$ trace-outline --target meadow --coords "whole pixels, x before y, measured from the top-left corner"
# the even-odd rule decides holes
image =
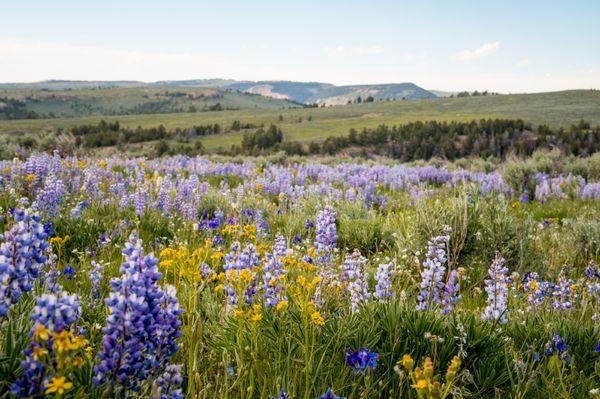
[[[45,119],[8,120],[0,122],[0,138],[8,145],[26,137],[34,137],[41,140],[59,129],[66,129],[79,125],[98,124],[102,119],[111,122],[118,121],[121,126],[134,129],[140,126],[144,128],[156,127],[162,124],[167,130],[188,129],[195,125],[218,124],[225,128],[230,126],[236,121],[246,124],[269,126],[276,123],[284,132],[285,140],[306,143],[312,141],[323,142],[327,137],[346,135],[350,129],[374,128],[382,124],[389,126],[417,121],[467,121],[491,118],[522,119],[535,125],[546,124],[552,127],[568,127],[584,119],[593,126],[600,125],[600,92],[595,90],[574,90],[561,92],[470,97],[462,98],[443,98],[427,100],[386,101],[315,108],[303,108],[289,102],[227,92],[236,109],[220,111],[141,114],[111,116],[106,114]],[[209,153],[240,144],[245,131],[230,131],[197,139]],[[139,100],[144,93],[143,89],[104,89],[100,90],[82,90],[86,97],[88,92],[100,97],[94,103],[94,107],[102,107],[102,101],[107,102],[114,91],[115,103],[121,102],[125,92]],[[148,153],[154,142],[145,142],[111,148],[106,148],[104,153],[124,152],[135,156]],[[152,88],[153,92],[164,93],[165,89],[158,91]],[[73,90],[70,95],[74,96],[79,91]]]
[[[533,159],[502,164],[487,172],[459,163],[441,166],[331,160],[327,164],[304,158],[277,162],[263,158],[228,160],[179,156],[154,159],[122,157],[66,157],[23,152],[0,166],[0,397],[129,398],[484,398],[583,398],[600,396],[600,187],[596,155],[587,166],[559,171],[548,153],[538,153]],[[315,109],[298,109],[298,115],[317,115]],[[348,106],[343,112],[355,113],[359,106]],[[336,109],[318,109],[324,117]],[[390,102],[366,106],[386,108]]]

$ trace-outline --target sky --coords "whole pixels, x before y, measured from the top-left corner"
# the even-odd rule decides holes
[[[0,82],[30,82],[51,79],[86,80],[138,80],[145,81],[220,78],[243,80],[281,80],[314,81],[343,84],[412,82],[427,89],[450,91],[487,90],[504,93],[534,92],[584,88],[600,88],[600,0],[545,1],[531,0],[476,1],[324,0],[317,1],[225,0],[216,1],[184,0],[20,1],[0,0]]]

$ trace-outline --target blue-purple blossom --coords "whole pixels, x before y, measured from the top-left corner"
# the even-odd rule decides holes
[[[175,288],[169,285],[163,290],[157,283],[162,277],[157,266],[158,260],[151,254],[144,256],[141,242],[134,231],[122,252],[125,260],[120,269],[121,277],[112,279],[110,283],[112,291],[105,301],[109,311],[103,331],[102,349],[98,355],[99,362],[94,368],[94,383],[98,385],[104,383],[113,384],[126,389],[138,390],[142,382],[150,378],[156,378],[167,369],[171,356],[179,349],[176,340],[181,334],[180,308],[175,293]]]
[[[554,332],[552,339],[548,342],[546,344],[544,348],[544,356],[550,356],[556,353],[560,358],[562,360],[568,364],[572,363],[571,362],[569,347],[566,342],[561,336]]]
[[[370,295],[368,288],[368,273],[365,272],[365,267],[368,260],[362,256],[358,250],[356,250],[346,257],[342,266],[342,273],[341,280],[347,283],[347,288],[350,295],[351,308],[353,312],[358,311],[359,307],[369,301]]]
[[[395,293],[392,291],[391,284],[391,278],[394,276],[393,263],[387,263],[379,264],[375,277],[376,282],[375,291],[373,295],[375,298],[381,302],[384,302],[390,299],[395,297]]]
[[[347,399],[344,397],[342,397],[335,395],[331,388],[328,388],[326,392],[322,395],[317,398],[320,399]]]
[[[1,241],[0,246],[0,317],[5,316],[11,305],[19,302],[23,294],[32,290],[35,282],[43,268],[48,264],[47,252],[49,248],[48,237],[49,229],[40,223],[40,217],[36,214],[29,210],[13,209],[11,213],[14,223],[6,233],[0,237]]]
[[[336,223],[337,214],[331,206],[327,206],[317,214],[315,245],[318,261],[322,263],[328,263],[331,259],[333,250],[335,249],[338,237],[337,236],[335,221]]]
[[[443,294],[441,314],[448,314],[452,312],[455,303],[456,303],[461,299],[460,292],[460,286],[459,275],[457,270],[451,270],[448,277],[444,287]]]
[[[486,286],[485,290],[487,294],[487,305],[484,310],[482,318],[485,320],[495,320],[502,324],[506,323],[508,310],[507,306],[508,296],[508,287],[510,283],[510,279],[508,276],[509,269],[505,266],[505,259],[500,256],[500,254],[496,254],[496,256],[488,271],[489,278],[484,281]]]
[[[59,333],[63,331],[68,330],[76,323],[81,313],[81,308],[78,295],[69,295],[63,291],[55,294],[44,294],[36,298],[36,304],[32,310],[31,319],[35,322],[30,335],[33,336],[38,327],[43,326],[49,333]],[[20,363],[23,369],[23,373],[11,387],[11,393],[16,396],[23,397],[43,397],[46,382],[52,377],[44,364],[38,361],[34,355],[34,349],[39,348],[41,344],[36,341],[32,341],[29,348],[24,351],[26,358]],[[53,339],[51,335],[44,344],[49,356],[54,358],[53,345]]]
[[[350,347],[347,347],[345,356],[346,364],[352,368],[356,372],[364,373],[368,367],[369,368],[374,369],[377,365],[377,360],[379,356],[377,352],[370,352],[367,347],[362,348],[357,351],[351,351]]]
[[[283,236],[278,235],[275,240],[274,250],[272,254],[267,254],[265,263],[263,269],[263,287],[265,303],[265,307],[274,307],[281,301],[286,299],[281,281],[282,276],[286,273],[283,267],[282,259],[285,255],[287,250]]]
[[[446,273],[446,269],[445,265],[447,261],[447,256],[446,252],[448,243],[450,238],[447,234],[433,238],[428,245],[428,251],[426,255],[426,259],[423,263],[423,269],[421,273],[422,280],[420,285],[421,289],[418,298],[417,310],[431,310],[440,305],[442,301],[441,297],[445,287],[444,278]]]

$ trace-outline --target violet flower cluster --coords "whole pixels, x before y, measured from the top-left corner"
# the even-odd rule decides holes
[[[395,297],[395,294],[392,290],[391,284],[391,280],[394,274],[393,263],[391,262],[389,263],[385,263],[379,264],[375,276],[376,283],[375,287],[375,291],[373,295],[379,302],[385,302]]]
[[[265,307],[275,307],[281,301],[286,299],[284,292],[284,288],[281,283],[281,278],[285,273],[283,266],[282,259],[286,254],[287,248],[284,236],[278,235],[275,239],[274,249],[272,254],[266,254],[266,261],[263,267],[263,287],[265,303]]]
[[[177,339],[181,334],[180,309],[174,286],[167,286],[164,290],[157,284],[162,277],[157,266],[158,261],[152,254],[144,255],[141,242],[134,231],[122,251],[125,259],[120,269],[121,277],[112,279],[110,283],[112,291],[105,301],[109,311],[103,331],[102,349],[98,355],[99,362],[94,368],[94,383],[98,385],[105,383],[124,390],[130,389],[135,391],[140,390],[144,381],[155,379],[168,368],[170,359],[178,349]]]
[[[508,289],[510,282],[508,275],[509,270],[505,265],[505,259],[498,254],[496,256],[488,271],[489,278],[485,280],[485,290],[487,294],[487,304],[482,316],[483,320],[494,320],[504,325],[507,321],[508,308],[507,306],[508,300]]]
[[[317,258],[320,263],[326,264],[330,261],[338,239],[335,222],[336,222],[337,214],[331,206],[327,206],[317,214],[315,243]]]
[[[23,294],[32,290],[35,282],[43,268],[48,264],[48,247],[49,227],[41,224],[39,215],[28,209],[12,209],[11,214],[14,222],[10,229],[5,234],[0,236],[1,241],[0,246],[0,317],[6,316],[10,306],[19,302]]]
[[[360,306],[369,301],[370,295],[368,284],[368,274],[365,270],[367,259],[362,256],[359,251],[356,250],[346,257],[342,266],[342,281],[347,283],[347,288],[349,292],[352,312],[357,312]]]
[[[31,317],[34,322],[30,335],[37,338],[32,341],[29,348],[24,351],[26,358],[21,363],[23,373],[11,387],[11,394],[20,397],[42,397],[47,383],[54,375],[55,370],[48,369],[49,364],[40,360],[38,354],[43,353],[50,359],[49,363],[56,363],[56,355],[53,335],[70,330],[81,314],[81,307],[77,296],[61,292],[57,294],[44,294],[36,299],[36,304],[33,309]]]
[[[356,372],[360,373],[364,373],[369,368],[374,369],[377,365],[377,359],[379,358],[379,354],[375,352],[370,352],[368,348],[365,347],[360,349],[357,351],[351,351],[350,347],[346,348],[345,358],[346,364],[352,368]]]
[[[447,261],[447,256],[446,252],[448,243],[450,238],[448,235],[435,236],[428,244],[428,251],[426,255],[426,259],[423,263],[423,269],[421,273],[422,280],[420,286],[421,290],[417,298],[418,302],[416,310],[432,310],[442,304],[442,296],[445,290],[445,285],[444,278],[446,273],[446,269],[445,265]]]

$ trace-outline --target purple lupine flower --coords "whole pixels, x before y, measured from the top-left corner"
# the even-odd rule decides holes
[[[96,261],[91,261],[91,265],[92,267],[89,274],[91,286],[90,291],[90,298],[92,298],[91,304],[95,304],[101,295],[101,285],[103,276],[104,266]]]
[[[281,301],[287,299],[284,293],[284,289],[281,284],[281,278],[285,273],[285,272],[281,258],[286,254],[287,250],[284,237],[280,235],[275,238],[274,250],[272,254],[267,254],[265,264],[263,268],[263,287],[265,303],[265,307],[274,307]]]
[[[320,399],[347,399],[344,397],[342,397],[335,395],[331,388],[328,388],[326,392],[322,395],[317,398]]]
[[[66,190],[63,181],[57,178],[52,172],[45,178],[43,187],[37,194],[36,198],[32,204],[32,208],[41,213],[51,218],[56,217],[65,198]]]
[[[346,349],[346,364],[352,368],[356,372],[364,373],[368,367],[369,368],[374,369],[377,365],[377,360],[379,356],[377,352],[370,352],[367,347],[362,348],[357,351],[351,351],[349,346]]]
[[[445,287],[444,278],[446,271],[447,253],[446,255],[447,244],[450,238],[447,234],[433,238],[428,245],[428,250],[421,274],[422,279],[421,286],[421,291],[418,296],[417,310],[430,310],[435,308],[441,304],[441,296]]]
[[[525,292],[527,292],[528,310],[533,310],[539,308],[545,301],[553,296],[554,290],[554,285],[550,282],[541,280],[539,276],[536,272],[526,272],[522,280],[522,281]]]
[[[558,281],[556,285],[554,285],[554,290],[552,294],[552,305],[555,310],[566,310],[571,309],[573,305],[572,301],[574,298],[574,292],[572,288],[573,282],[567,278],[567,272],[566,267],[563,267],[559,276]]]
[[[368,273],[365,272],[365,267],[368,260],[362,256],[358,250],[355,250],[354,252],[346,257],[342,266],[342,273],[341,280],[347,283],[347,288],[349,292],[352,312],[357,312],[361,304],[362,305],[369,301],[370,295],[368,288]]]
[[[81,307],[77,295],[69,295],[64,292],[54,294],[44,294],[36,299],[36,304],[32,311],[31,318],[35,322],[30,334],[33,336],[38,327],[43,326],[51,333],[59,333],[72,327],[79,317],[81,313]],[[26,359],[20,363],[24,373],[11,385],[11,393],[16,396],[23,397],[42,397],[45,389],[45,384],[50,380],[51,376],[43,363],[39,362],[34,355],[34,349],[44,345],[47,352],[50,357],[54,358],[55,354],[53,348],[53,338],[50,336],[44,344],[32,340],[30,348],[25,350]]]
[[[274,399],[289,399],[289,398],[286,392],[282,389],[279,394],[279,395],[273,398]]]
[[[183,380],[181,373],[181,365],[167,365],[163,373],[157,378],[158,391],[161,399],[183,399],[184,397],[181,387]]]
[[[455,303],[456,303],[461,299],[460,292],[460,286],[459,275],[457,270],[451,270],[448,277],[443,290],[442,308],[440,312],[442,314],[448,314],[452,312]]]
[[[14,223],[9,230],[1,237],[0,250],[0,317],[5,316],[11,305],[18,303],[22,295],[32,290],[35,282],[43,268],[49,263],[47,255],[49,244],[47,240],[49,229],[40,223],[40,217],[28,209],[22,210],[14,208],[11,212]]]
[[[550,356],[556,353],[559,355],[560,359],[569,364],[571,364],[570,349],[565,340],[561,336],[554,332],[552,339],[548,342],[546,344],[544,348],[544,356]]]
[[[253,268],[260,264],[258,253],[256,251],[256,247],[252,244],[247,244],[245,248],[241,251],[241,246],[239,242],[235,241],[231,245],[229,253],[225,255],[224,262],[224,269],[226,273],[230,272],[237,274],[239,274],[241,270],[246,269],[251,270],[254,276],[255,275]],[[227,306],[229,310],[237,306],[239,299],[236,292],[233,287],[226,285],[224,289],[227,295]],[[256,276],[245,294],[245,302],[249,304],[253,303],[253,297],[256,291]]]
[[[331,260],[332,254],[338,239],[335,225],[337,214],[332,207],[328,206],[318,212],[317,218],[315,243],[316,251],[318,257],[318,261],[322,263],[327,263]]]
[[[395,297],[395,293],[391,290],[391,278],[394,276],[393,263],[387,263],[379,264],[375,277],[376,282],[375,291],[373,295],[375,298],[381,302],[384,302],[390,299]]]
[[[166,286],[164,290],[157,283],[162,277],[157,266],[158,260],[151,254],[144,256],[141,242],[134,231],[122,250],[125,260],[120,269],[121,277],[112,279],[110,283],[112,291],[105,301],[109,311],[103,331],[103,348],[98,355],[99,362],[94,368],[95,375],[93,380],[96,385],[106,383],[119,386],[125,389],[139,390],[142,381],[157,377],[168,367],[171,356],[179,349],[176,340],[181,334],[180,310],[174,287]]]
[[[488,271],[489,278],[484,281],[486,286],[485,290],[487,294],[487,304],[482,316],[483,320],[493,320],[497,321],[501,324],[507,323],[507,316],[508,310],[507,306],[508,296],[508,287],[510,283],[510,279],[508,276],[509,269],[504,266],[506,260],[497,253],[495,258]]]
[[[287,254],[287,246],[285,238],[283,235],[278,235],[275,237],[274,244],[274,250],[273,254],[276,256],[281,257],[285,257]]]

